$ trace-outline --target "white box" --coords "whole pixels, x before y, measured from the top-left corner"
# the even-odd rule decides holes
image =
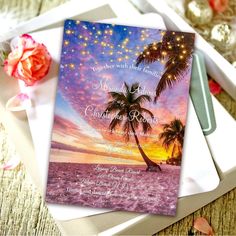
[[[88,231],[94,234],[107,235],[117,234],[124,235],[141,235],[152,234],[162,229],[175,222],[225,193],[235,186],[235,181],[231,181],[236,178],[236,171],[232,171],[224,178],[217,189],[211,192],[180,198],[178,206],[178,213],[176,217],[166,217],[147,215],[141,215],[136,213],[118,212],[114,212],[82,218],[77,220],[59,221],[57,222],[62,231],[66,235],[78,235],[78,233],[88,235]],[[129,5],[127,0],[114,1],[98,0],[93,2],[92,0],[82,1],[78,0],[73,2],[77,5],[70,4],[62,6],[24,24],[16,29],[15,32],[11,32],[3,37],[8,40],[18,34],[25,33],[29,31],[31,32],[49,25],[57,23],[62,24],[61,20],[75,16],[78,16],[84,19],[94,20],[108,18],[118,16],[123,17],[127,14],[135,18],[138,14],[133,7]],[[19,91],[15,80],[10,80],[6,82],[0,80],[0,84],[3,86],[0,95],[0,111],[2,110],[3,117],[1,117],[5,123],[13,141],[15,142],[18,153],[24,158],[26,169],[38,178],[34,178],[37,187],[41,185],[38,173],[36,162],[30,161],[35,153],[27,120],[23,117],[19,117],[15,114],[5,111],[4,106],[8,98],[14,95]],[[2,37],[0,41],[4,39]]]

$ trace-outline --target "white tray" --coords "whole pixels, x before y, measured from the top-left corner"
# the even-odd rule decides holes
[[[178,205],[178,213],[176,217],[166,217],[146,215],[141,215],[134,213],[121,212],[117,213],[113,212],[95,216],[87,217],[78,220],[60,221],[57,222],[62,231],[66,235],[77,235],[81,234],[86,235],[90,233],[104,235],[120,234],[121,235],[142,235],[153,234],[158,231],[177,221],[225,193],[235,186],[235,182],[231,180],[236,178],[236,171],[232,171],[224,178],[217,189],[211,192],[188,197],[180,198]],[[112,1],[96,0],[96,2],[91,0],[83,1],[77,0],[72,3],[64,5],[26,23],[18,27],[13,31],[3,37],[0,41],[9,39],[19,34],[30,32],[46,27],[55,23],[61,25],[64,18],[80,17],[80,19],[95,20],[109,18],[117,16],[124,17],[128,13],[134,17],[139,14],[126,0]],[[34,155],[34,150],[32,140],[27,121],[23,116],[17,116],[4,110],[4,105],[7,99],[17,93],[17,84],[12,80],[6,83],[0,93],[0,107],[2,118],[10,134],[13,141],[15,142],[18,153],[22,156],[26,165],[26,169],[36,176],[35,181],[37,187],[41,185],[36,163],[28,162]]]

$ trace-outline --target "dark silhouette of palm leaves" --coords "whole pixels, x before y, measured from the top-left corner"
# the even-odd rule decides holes
[[[104,114],[115,113],[115,117],[111,121],[109,125],[111,132],[116,129],[117,126],[121,126],[124,132],[124,136],[127,141],[129,140],[132,133],[140,153],[147,166],[147,171],[154,171],[161,170],[160,166],[158,165],[150,159],[148,157],[145,153],[140,144],[136,131],[139,128],[140,124],[144,133],[150,132],[152,128],[145,116],[151,117],[153,120],[154,116],[153,113],[147,109],[142,106],[145,102],[151,102],[151,97],[147,95],[139,95],[140,87],[139,83],[135,83],[130,86],[126,83],[124,83],[125,87],[125,92],[108,92],[112,99],[108,103]]]
[[[170,124],[165,124],[163,127],[163,131],[159,136],[163,141],[163,145],[166,149],[170,147],[170,145],[176,142],[177,141],[180,145],[182,150],[183,146],[184,136],[185,127],[182,123],[180,119],[174,119],[174,120],[169,123]]]
[[[126,140],[129,140],[130,136],[131,126],[131,120],[132,120],[132,124],[134,128],[138,128],[141,123],[144,134],[151,131],[151,126],[148,122],[144,115],[147,115],[154,119],[152,112],[142,106],[143,103],[151,101],[151,97],[147,95],[138,95],[138,91],[141,89],[138,83],[134,83],[130,88],[125,82],[125,93],[121,92],[109,92],[110,97],[111,95],[112,100],[108,102],[107,107],[104,113],[116,113],[116,115],[110,123],[109,128],[111,131],[115,130],[118,125],[123,125],[123,130],[125,134]],[[135,112],[137,116],[137,119],[131,119]],[[140,120],[143,122],[138,122]]]
[[[181,79],[185,72],[188,68],[192,55],[193,49],[194,35],[188,34],[182,35],[184,33],[167,31],[162,33],[163,37],[161,42],[155,42],[148,45],[141,54],[137,57],[136,62],[136,66],[142,63],[145,64],[149,64],[158,61],[165,63],[165,70],[156,88],[156,95],[154,99],[155,103],[160,94],[167,88],[172,88],[175,83]]]

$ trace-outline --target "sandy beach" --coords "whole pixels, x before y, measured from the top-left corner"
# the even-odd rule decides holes
[[[179,186],[180,167],[176,166],[162,165],[162,172],[145,172],[146,167],[141,165],[125,165],[91,164],[64,163],[50,162],[46,200],[47,202],[54,203],[76,205],[86,206],[100,208],[108,208],[116,210],[122,210],[140,212],[146,212],[154,214],[161,214],[174,216],[176,212],[176,204]]]

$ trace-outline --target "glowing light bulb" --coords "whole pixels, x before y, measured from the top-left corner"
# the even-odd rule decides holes
[[[64,45],[68,45],[69,43],[68,39],[67,41],[66,39],[64,42]]]
[[[76,68],[74,67],[76,66],[72,63],[68,66],[72,69]]]

